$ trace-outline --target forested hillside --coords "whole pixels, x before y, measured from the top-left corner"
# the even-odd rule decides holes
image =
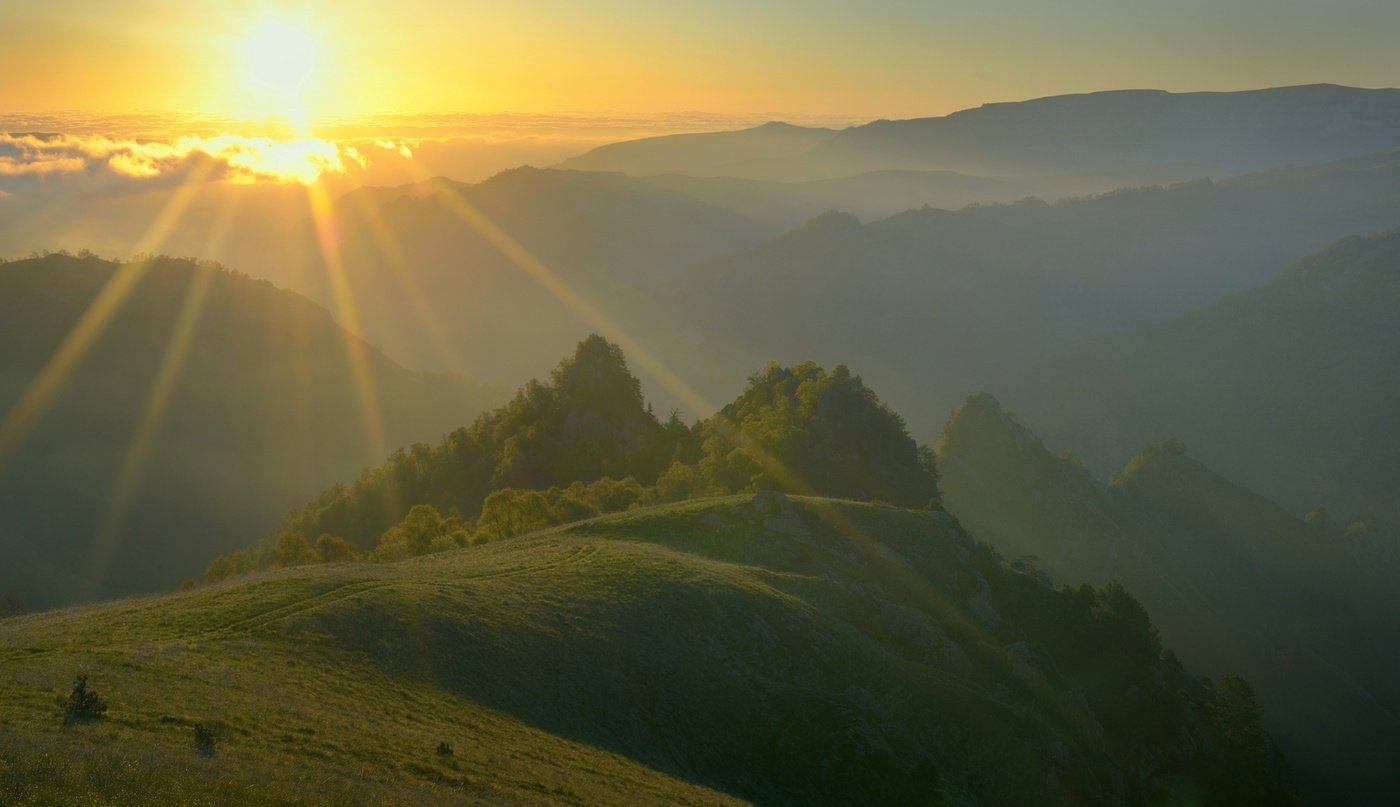
[[[1214,673],[1241,672],[1257,685],[1267,722],[1281,742],[1306,794],[1321,802],[1382,800],[1391,780],[1386,750],[1400,742],[1400,722],[1392,705],[1400,701],[1400,634],[1392,616],[1400,606],[1396,571],[1355,553],[1341,535],[1298,518],[1250,490],[1233,484],[1194,460],[1179,440],[1155,442],[1131,460],[1111,484],[1100,483],[1074,457],[1054,454],[989,395],[971,398],[949,421],[937,450],[949,508],[981,539],[1058,581],[1081,581],[1099,585],[1118,579],[1139,597],[1187,665]]]

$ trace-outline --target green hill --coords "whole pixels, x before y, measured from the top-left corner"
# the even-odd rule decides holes
[[[1139,597],[1187,664],[1212,674],[1240,672],[1256,684],[1270,725],[1297,773],[1305,795],[1323,802],[1382,802],[1392,781],[1388,760],[1400,744],[1400,640],[1392,617],[1400,603],[1393,572],[1356,558],[1340,537],[1296,518],[1258,494],[1234,484],[1192,459],[1179,441],[1161,441],[1136,456],[1110,485],[1099,482],[1073,457],[1055,455],[989,395],[974,397],[950,418],[938,450],[946,503],[979,538],[1057,579],[1099,584],[1118,579]]]
[[[444,436],[436,446],[420,443],[394,453],[380,466],[369,468],[350,484],[336,483],[286,517],[278,532],[253,546],[214,560],[205,576],[211,580],[271,567],[350,559],[368,553],[381,559],[420,554],[434,547],[497,539],[598,514],[707,495],[767,489],[880,501],[911,507],[936,505],[939,493],[931,449],[916,445],[900,417],[843,365],[828,371],[808,361],[790,368],[773,364],[752,376],[741,396],[705,421],[687,427],[674,413],[664,425],[654,416],[620,348],[595,334],[580,342],[544,381],[532,380],[505,405]]]
[[[0,620],[0,800],[19,805],[78,798],[150,803],[283,802],[718,803],[733,798],[768,803],[1277,803],[1291,799],[1247,685],[1228,678],[1217,688],[1189,675],[1161,647],[1142,607],[1119,586],[1054,590],[969,538],[946,514],[762,492],[609,516],[546,532],[385,565],[333,564],[281,570],[172,595]],[[105,719],[62,726],[62,698],[79,672],[109,705]],[[196,752],[195,723],[215,742],[212,757]]]
[[[282,512],[333,482],[381,459],[389,447],[434,436],[480,411],[488,393],[460,378],[410,372],[340,328],[328,311],[291,292],[218,268],[168,258],[130,265],[57,255],[0,264],[0,420],[9,418],[103,290],[131,281],[128,293],[79,362],[73,363],[27,430],[17,430],[0,467],[0,595],[13,590],[32,607],[171,588],[183,577],[197,576],[213,555],[230,550],[275,527]],[[355,349],[362,358],[358,368],[346,352]],[[374,406],[365,406],[366,387]]]

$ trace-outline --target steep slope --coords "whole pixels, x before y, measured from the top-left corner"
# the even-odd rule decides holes
[[[800,126],[774,121],[759,126],[737,131],[670,135],[644,138],[605,145],[559,163],[559,168],[588,171],[616,171],[636,176],[663,174],[682,174],[696,176],[722,176],[742,171],[745,165],[752,162],[785,158],[799,154],[837,134],[836,130]]]
[[[0,752],[0,794],[45,784],[106,792],[129,784],[148,799],[250,786],[267,803],[302,797],[387,802],[720,802],[726,795],[766,803],[1129,803],[1191,796],[1240,803],[1289,801],[1268,741],[1250,717],[1249,687],[1231,679],[1214,691],[1163,654],[1142,608],[1119,587],[1055,591],[1008,567],[944,515],[768,493],[702,501],[583,522],[561,530],[388,565],[333,565],[284,571],[170,596],[0,621],[0,717],[8,728]],[[62,728],[53,693],[81,671],[111,706],[106,720]],[[190,726],[212,727],[217,753],[197,757]]]
[[[845,215],[826,215],[754,249],[694,266],[682,280],[656,283],[645,341],[667,365],[686,368],[688,381],[713,397],[737,376],[771,358],[792,361],[808,358],[859,367],[922,434],[932,434],[959,400],[1022,366],[1052,361],[1087,339],[1169,319],[1270,279],[1282,267],[1344,235],[1376,232],[1400,220],[1400,159],[1390,154],[1320,167],[1274,171],[1229,181],[1132,190],[1049,204],[1034,201],[953,211],[917,210],[867,224]],[[1012,398],[1030,410],[1031,400]]]
[[[326,310],[295,294],[219,269],[167,258],[123,266],[97,259],[55,256],[0,265],[0,411],[7,419],[101,292],[132,280],[128,296],[91,344],[88,354],[61,376],[63,382],[15,451],[0,459],[0,593],[13,589],[33,607],[122,593],[158,590],[198,573],[211,557],[267,531],[287,507],[382,456],[387,447],[437,434],[482,408],[485,391],[456,377],[412,374],[339,328]],[[361,391],[374,398],[367,409]],[[359,364],[346,357],[353,347]]]
[[[1140,598],[1161,627],[1164,641],[1179,650],[1187,663],[1212,674],[1240,671],[1257,685],[1266,716],[1308,796],[1322,803],[1382,801],[1392,783],[1387,759],[1400,749],[1400,635],[1391,616],[1400,605],[1393,574],[1354,559],[1341,543],[1252,492],[1227,481],[1187,456],[1180,442],[1160,442],[1135,458],[1110,486],[1097,481],[1072,458],[1054,456],[990,396],[976,396],[950,418],[938,451],[947,505],[977,534],[1009,556],[1033,556],[1032,564],[1058,580],[1121,581]]]
[[[1298,263],[1261,288],[1229,297],[1204,310],[1156,327],[1100,339],[1012,377],[1007,398],[1025,412],[1027,422],[1054,444],[1074,448],[1099,469],[1122,463],[1133,446],[1165,434],[1178,435],[1213,467],[1261,491],[1299,515],[1322,504],[1342,523],[1366,511],[1392,532],[1400,532],[1400,415],[1394,403],[1400,399],[1400,329],[1395,328],[1395,312],[1400,304],[1400,231],[1370,238],[1348,238]]]
[[[1400,90],[1311,85],[1238,92],[1169,93],[1157,90],[1126,90],[1050,97],[1020,102],[990,104],[941,117],[893,121],[883,120],[845,130],[797,158],[776,162],[753,171],[817,178],[888,169],[937,169],[987,175],[1127,169],[1131,167],[1180,168],[1183,177],[1221,176],[1285,165],[1299,165],[1400,148]]]

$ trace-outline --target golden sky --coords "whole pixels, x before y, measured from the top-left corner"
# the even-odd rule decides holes
[[[1351,0],[1323,3],[1288,0],[1183,0],[939,1],[712,0],[702,3],[631,0],[474,2],[470,0],[308,0],[272,3],[243,0],[4,0],[0,41],[0,115],[67,110],[113,114],[158,110],[249,118],[279,115],[290,91],[250,76],[249,47],[269,27],[292,31],[290,43],[310,43],[315,63],[297,90],[298,104],[310,119],[373,114],[598,111],[656,113],[692,110],[865,118],[934,115],[987,102],[1111,88],[1237,89],[1319,82],[1388,87],[1400,83],[1400,57],[1390,38],[1400,27],[1400,3]],[[277,54],[293,73],[305,66],[295,54]]]

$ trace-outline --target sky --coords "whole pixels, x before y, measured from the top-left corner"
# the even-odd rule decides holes
[[[0,0],[0,116],[61,111],[113,115],[160,111],[250,120],[287,115],[289,105],[309,122],[369,115],[600,112],[655,114],[691,111],[744,115],[858,119],[936,115],[989,102],[1125,87],[1189,90],[1227,90],[1322,82],[1371,87],[1400,85],[1400,51],[1392,43],[1400,24],[1400,3],[1365,0],[1215,0],[918,1],[914,0],[709,0],[705,3],[628,0],[475,2],[471,0],[298,0],[272,3],[235,0]],[[270,27],[291,33],[250,66],[250,47]],[[310,73],[294,79],[279,87],[278,71]]]
[[[234,182],[302,182],[341,178],[347,182],[389,184],[440,175],[473,182],[518,164],[549,165],[607,142],[667,133],[741,128],[771,120],[842,128],[874,119],[941,115],[986,103],[1109,89],[1234,90],[1324,82],[1366,87],[1400,86],[1400,52],[1391,41],[1400,24],[1400,2],[1367,0],[1057,0],[708,0],[702,3],[661,0],[496,0],[0,0],[0,203],[7,198],[129,188],[194,176]]]

